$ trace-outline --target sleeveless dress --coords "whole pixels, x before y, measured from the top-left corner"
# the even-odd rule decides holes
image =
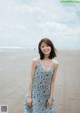
[[[54,110],[54,103],[55,105],[54,101],[54,98],[52,98],[52,103],[50,107],[47,106],[47,101],[50,95],[50,82],[53,75],[55,65],[53,64],[49,71],[45,71],[41,64],[40,63],[39,61],[36,66],[36,69],[34,74],[35,74],[34,76],[32,88],[32,106],[30,107],[28,106],[26,101],[28,97],[28,91],[26,94],[24,98],[24,112],[22,113],[55,113]]]

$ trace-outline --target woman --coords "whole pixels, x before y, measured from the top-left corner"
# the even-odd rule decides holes
[[[47,38],[43,38],[43,40],[42,38],[38,45],[38,49],[40,57],[39,58],[37,57],[33,59],[32,64],[31,75],[31,79],[29,87],[29,89],[28,93],[26,93],[24,100],[24,113],[52,113],[56,112],[54,110],[54,100],[53,96],[54,92],[55,81],[56,73],[58,68],[59,62],[53,58],[56,57],[56,50],[51,40]]]

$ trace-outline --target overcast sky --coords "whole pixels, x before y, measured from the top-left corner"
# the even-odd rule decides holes
[[[80,3],[61,3],[60,0],[0,0],[0,46],[16,46],[23,47],[30,46],[34,47],[38,45],[38,43],[42,38],[47,37],[51,39],[56,47],[56,48],[65,49],[80,49]]]

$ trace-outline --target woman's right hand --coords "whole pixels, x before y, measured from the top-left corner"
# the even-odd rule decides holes
[[[32,105],[32,98],[30,97],[27,98],[27,103],[30,108]]]

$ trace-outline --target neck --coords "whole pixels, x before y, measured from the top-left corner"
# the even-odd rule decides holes
[[[48,59],[49,55],[44,55],[44,60],[49,60],[49,57]]]

